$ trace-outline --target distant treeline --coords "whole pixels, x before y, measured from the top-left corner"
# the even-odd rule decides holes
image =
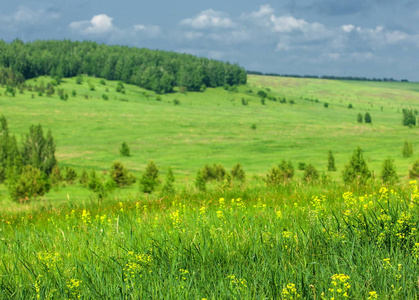
[[[17,40],[10,43],[0,40],[0,70],[6,75],[21,79],[28,79],[44,75],[61,78],[75,76],[82,74],[104,78],[111,80],[119,80],[161,93],[171,92],[175,86],[181,86],[190,91],[198,91],[206,87],[214,87],[226,85],[238,85],[246,83],[246,71],[238,65],[202,58],[187,54],[154,50],[135,48],[124,46],[110,46],[87,41],[82,42],[65,40],[36,41],[27,43]],[[2,78],[3,82],[9,80]]]
[[[247,71],[247,74],[266,76],[288,77],[297,78],[309,78],[320,79],[341,80],[366,81],[388,82],[398,82],[398,80],[391,78],[368,78],[364,77],[342,76],[331,76],[325,75],[321,76],[313,75],[298,75],[288,74],[268,73],[264,73],[256,71]],[[408,82],[408,80],[407,79],[403,79],[399,81],[402,82]]]

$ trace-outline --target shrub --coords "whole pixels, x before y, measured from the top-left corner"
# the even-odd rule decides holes
[[[344,168],[342,174],[344,182],[348,184],[354,183],[355,184],[365,184],[367,180],[371,177],[371,173],[368,168],[363,156],[362,150],[358,147],[354,152],[348,164]]]
[[[330,171],[336,171],[335,162],[334,157],[332,151],[329,150],[328,159],[328,165],[327,170]]]
[[[35,198],[43,195],[49,191],[50,185],[45,175],[37,168],[30,165],[26,165],[22,170],[21,174],[10,180],[8,184],[8,188],[10,195],[13,200],[21,203],[29,201],[31,198]]]
[[[314,166],[310,164],[309,164],[305,166],[305,171],[303,179],[308,182],[317,182],[319,178],[319,174],[318,172]]]
[[[402,111],[403,115],[402,123],[405,127],[406,126],[412,127],[416,125],[416,118],[412,109],[403,109]]]
[[[128,186],[134,183],[135,183],[136,179],[133,174],[129,173],[128,171],[121,162],[114,162],[112,165],[110,172],[111,179],[115,182],[116,186],[121,187]]]
[[[180,105],[180,101],[178,99],[174,99],[173,102],[174,105]]]
[[[206,190],[206,181],[203,176],[201,170],[198,170],[197,173],[195,183],[196,188],[200,191],[203,192],[207,191]]]
[[[75,180],[77,177],[77,173],[74,169],[70,167],[66,167],[65,171],[65,175],[64,178],[67,183],[72,184],[73,184]]]
[[[240,163],[238,163],[232,168],[231,173],[232,178],[236,179],[242,182],[246,181],[245,180],[245,173]]]
[[[329,103],[325,102],[324,105],[325,108],[328,108],[329,107]]]
[[[207,164],[203,167],[202,172],[202,176],[206,182],[214,180],[221,181],[223,180],[226,174],[225,168],[220,164],[213,164],[212,166]]]
[[[58,186],[61,182],[63,179],[60,168],[59,169],[58,165],[55,165],[50,175],[50,179],[52,186]]]
[[[164,185],[162,189],[162,193],[167,195],[171,195],[175,193],[175,190],[173,184],[175,180],[174,177],[173,172],[171,168],[169,168],[166,176],[166,180]]]
[[[409,178],[414,179],[418,179],[419,177],[419,160],[416,160],[413,165],[411,169],[409,171]]]
[[[406,139],[404,145],[402,152],[402,154],[404,158],[411,157],[413,154],[413,148],[412,143],[407,141]]]
[[[265,180],[268,186],[269,185],[273,185],[271,186],[277,185],[281,183],[283,183],[292,179],[294,175],[294,170],[293,166],[291,162],[287,162],[283,160],[279,165],[272,168],[270,172],[268,172],[268,173]]]
[[[298,165],[298,170],[305,170],[306,166],[306,163],[302,162],[299,162]]]
[[[357,121],[358,123],[362,123],[363,121],[363,115],[360,113],[358,113],[357,117]]]
[[[364,116],[365,123],[371,124],[372,122],[372,120],[370,115],[367,111],[367,113],[365,113],[365,118]]]
[[[141,178],[140,181],[140,188],[142,192],[147,193],[152,193],[158,185],[160,182],[158,176],[158,171],[157,167],[153,161],[150,161],[146,168],[145,172]]]
[[[389,158],[384,161],[381,173],[381,178],[384,184],[395,184],[398,180],[399,179],[397,174],[396,169],[394,165],[394,161],[391,159]]]
[[[86,170],[84,169],[83,169],[79,179],[79,182],[82,186],[87,187],[88,185],[89,180],[89,176]]]
[[[348,106],[348,109],[352,109],[353,107],[354,106],[350,103]]]
[[[127,157],[130,156],[130,150],[128,144],[124,141],[121,145],[119,151],[120,151],[120,155],[123,156]]]
[[[106,101],[110,99],[109,98],[106,94],[102,94],[102,99]]]

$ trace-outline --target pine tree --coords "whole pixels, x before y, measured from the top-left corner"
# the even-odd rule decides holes
[[[365,113],[365,118],[364,116],[365,123],[370,124],[372,123],[372,120],[370,115],[367,111],[367,113]]]
[[[121,156],[126,156],[126,157],[130,156],[130,150],[127,143],[125,141],[121,144],[120,151]]]
[[[404,145],[402,152],[402,154],[404,158],[411,157],[413,154],[413,148],[412,143],[407,141],[406,139]]]
[[[245,180],[245,173],[240,163],[238,163],[232,168],[231,173],[232,178],[236,179],[242,182],[246,181]]]
[[[57,163],[55,156],[55,146],[51,132],[49,130],[46,138],[44,137],[42,127],[41,125],[32,125],[29,130],[29,133],[24,140],[22,150],[22,157],[23,165],[31,165],[40,170],[48,175],[51,174],[53,168]]]
[[[173,184],[175,180],[174,177],[172,169],[169,167],[166,177],[166,180],[164,185],[162,189],[162,193],[167,195],[171,195],[174,194],[175,190]]]
[[[317,182],[319,178],[319,174],[315,167],[313,165],[309,164],[305,167],[304,179],[305,181],[310,182]]]
[[[329,150],[328,159],[328,165],[327,170],[330,171],[336,171],[335,162],[335,160],[333,154],[331,150]]]
[[[411,169],[409,171],[409,178],[414,179],[418,179],[419,177],[419,160],[416,160],[413,165]]]
[[[363,121],[363,117],[361,113],[358,113],[357,117],[357,121],[358,123],[362,123]]]
[[[350,184],[365,184],[367,180],[371,177],[371,172],[370,172],[366,163],[363,157],[362,150],[358,147],[354,152],[350,160],[349,164],[346,165],[342,173],[343,179],[345,183]]]
[[[206,181],[202,174],[201,170],[198,170],[197,173],[195,183],[196,188],[200,191],[203,192],[207,191],[206,190]]]
[[[395,166],[394,165],[394,161],[391,159],[389,158],[384,161],[381,174],[381,178],[384,184],[393,184],[397,182],[398,181],[398,177]]]
[[[160,182],[158,176],[158,171],[157,167],[153,161],[150,161],[146,168],[145,172],[143,175],[140,180],[140,187],[142,192],[147,193],[152,193],[158,185]]]
[[[135,177],[131,174],[128,171],[125,167],[121,162],[114,162],[111,168],[110,173],[111,178],[119,188],[120,187],[128,186],[135,182]]]

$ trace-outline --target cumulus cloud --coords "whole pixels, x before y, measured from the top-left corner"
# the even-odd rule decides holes
[[[209,9],[202,12],[192,18],[188,18],[181,21],[180,24],[182,25],[191,27],[195,29],[221,28],[230,28],[234,27],[234,22],[224,14],[215,10]]]
[[[82,34],[89,35],[99,35],[113,31],[114,27],[112,21],[114,19],[105,14],[100,14],[92,17],[91,21],[79,21],[73,22],[68,26],[72,29]]]

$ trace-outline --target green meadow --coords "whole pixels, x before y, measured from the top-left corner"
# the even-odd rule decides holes
[[[175,193],[163,193],[161,186],[151,194],[141,193],[138,182],[128,187],[118,188],[100,197],[79,183],[55,185],[49,193],[25,203],[13,203],[4,184],[0,185],[0,299],[342,299],[417,299],[419,292],[419,237],[419,194],[417,182],[407,179],[408,172],[418,156],[417,127],[402,126],[402,109],[419,110],[419,83],[340,81],[257,76],[249,75],[247,85],[234,88],[209,88],[202,92],[175,92],[162,95],[125,83],[124,93],[116,92],[117,82],[85,76],[82,84],[77,84],[75,78],[65,78],[51,96],[26,89],[14,96],[5,93],[5,87],[0,88],[0,110],[7,119],[11,133],[20,141],[31,124],[42,124],[44,131],[51,130],[56,144],[56,155],[60,168],[71,167],[78,172],[95,170],[100,177],[108,178],[112,162],[120,161],[139,179],[151,159],[157,164],[162,183],[169,167],[173,169]],[[228,172],[238,162],[246,173],[246,182],[209,182],[205,193],[194,186],[197,173],[205,164],[222,164]],[[365,186],[345,185],[342,181],[342,171],[357,146],[363,149],[366,162],[376,177]],[[294,179],[272,186],[265,183],[264,179],[268,171],[283,160],[291,161],[295,169]],[[400,179],[398,184],[384,187],[379,179],[383,161],[392,157]],[[328,180],[315,182],[303,182],[304,171],[297,169],[300,163],[312,164]],[[328,150],[334,153],[337,171],[327,172]],[[408,158],[401,156],[405,140],[413,144],[413,156]],[[50,83],[51,77],[41,77],[25,82],[31,86]],[[129,145],[132,155],[124,158],[118,151],[123,141]],[[371,114],[372,124],[357,123],[357,115]],[[66,101],[59,99],[58,89],[69,95]],[[268,95],[263,102],[260,95],[262,91]]]
[[[362,148],[370,168],[379,174],[383,160],[389,157],[394,159],[400,176],[405,178],[414,159],[402,158],[402,148],[405,140],[412,142],[414,150],[419,147],[416,141],[417,129],[401,125],[403,108],[419,109],[419,83],[340,81],[253,76],[249,75],[247,86],[239,86],[236,93],[220,88],[208,89],[204,92],[173,93],[160,95],[134,86],[125,85],[125,94],[115,92],[117,82],[105,81],[104,85],[96,78],[85,78],[81,85],[77,85],[74,78],[67,78],[57,89],[62,88],[69,96],[67,101],[61,101],[56,93],[50,97],[25,90],[23,94],[17,93],[15,97],[8,96],[0,89],[1,113],[6,116],[11,132],[19,138],[26,132],[31,124],[42,124],[44,131],[51,129],[57,146],[56,155],[61,167],[70,166],[79,169],[108,170],[113,161],[119,160],[137,174],[142,171],[149,160],[154,160],[163,172],[172,166],[177,178],[188,181],[193,180],[197,170],[207,163],[222,163],[228,170],[239,161],[248,175],[264,175],[268,169],[282,160],[290,160],[295,166],[300,162],[313,164],[320,172],[326,171],[328,150],[334,153],[338,172],[332,173],[332,177],[339,180],[340,172],[357,146]],[[127,142],[133,156],[126,158],[119,156],[119,147],[123,141]],[[357,123],[357,115],[368,112],[372,118],[372,124]],[[266,100],[264,106],[257,94],[262,89],[271,98],[275,97],[278,101]],[[49,83],[49,77],[28,81],[29,84]],[[91,91],[87,82],[94,84],[95,90]],[[279,103],[283,97],[288,103]],[[249,105],[242,105],[243,98]],[[173,100],[179,101],[179,105],[174,105]],[[103,94],[109,99],[103,101]],[[74,89],[76,96],[70,95]],[[348,109],[350,103],[354,108]]]

